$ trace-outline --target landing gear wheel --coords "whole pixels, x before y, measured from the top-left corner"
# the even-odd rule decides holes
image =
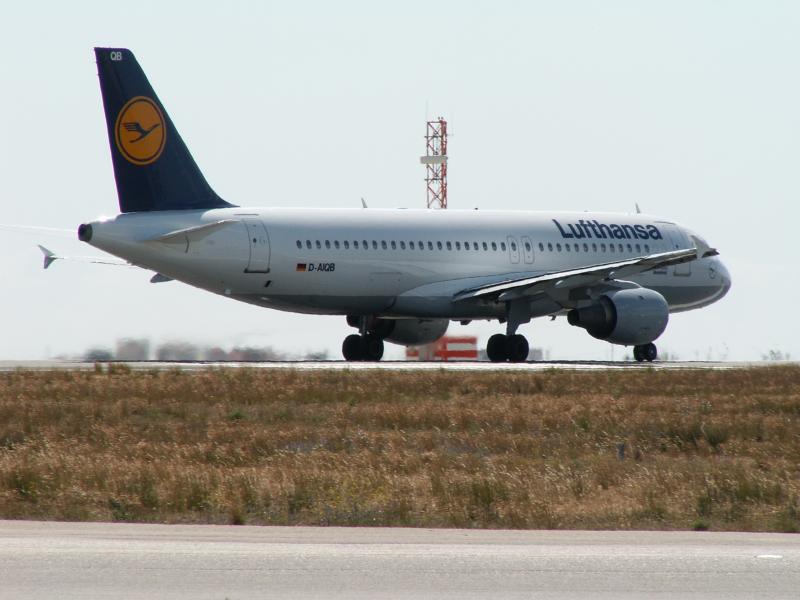
[[[506,338],[506,352],[509,361],[517,363],[526,361],[529,353],[529,345],[527,340],[523,335],[515,334]]]
[[[353,333],[345,338],[342,345],[342,354],[346,361],[357,361],[362,360],[362,337]]]
[[[652,362],[657,358],[657,347],[652,343],[647,344],[634,346],[633,354],[636,361],[641,362],[645,361]]]
[[[506,336],[501,334],[495,334],[488,339],[486,353],[487,351],[487,356],[491,362],[504,362],[508,357],[506,343]]]
[[[361,343],[362,360],[371,361],[380,361],[384,353],[384,344],[382,338],[370,334],[363,336]]]

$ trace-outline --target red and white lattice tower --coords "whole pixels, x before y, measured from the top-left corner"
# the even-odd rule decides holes
[[[447,123],[441,116],[437,120],[427,121],[426,140],[426,154],[420,158],[420,162],[426,166],[427,208],[436,208],[447,209]]]

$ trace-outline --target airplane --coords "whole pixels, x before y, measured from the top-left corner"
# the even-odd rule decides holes
[[[606,342],[631,347],[638,362],[657,359],[655,341],[666,329],[670,314],[705,307],[724,297],[731,287],[731,276],[714,249],[696,232],[667,219],[636,213],[399,209],[359,208],[326,209],[236,206],[222,199],[211,189],[130,49],[94,48],[121,214],[79,225],[78,239],[134,265],[155,272],[151,282],[176,280],[228,298],[268,308],[306,314],[343,316],[357,332],[344,338],[341,352],[347,361],[379,361],[383,356],[385,342],[408,346],[430,343],[445,335],[450,321],[497,320],[506,330],[489,338],[486,353],[492,362],[522,362],[528,359],[529,344],[518,328],[536,318],[566,316],[569,323]]]

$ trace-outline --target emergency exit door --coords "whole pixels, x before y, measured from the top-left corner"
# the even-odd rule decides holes
[[[247,230],[249,250],[249,259],[245,273],[268,273],[270,261],[270,247],[268,234],[262,221],[257,218],[244,218],[243,220]]]

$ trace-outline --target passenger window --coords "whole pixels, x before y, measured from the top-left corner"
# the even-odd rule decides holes
[[[596,243],[593,243],[592,246],[592,251],[596,253],[598,248]]]
[[[442,250],[442,243],[441,241],[437,241],[437,248],[440,250]]]
[[[605,244],[601,244],[601,250],[604,254],[606,251],[606,246]]]
[[[381,243],[381,248],[384,250],[388,249],[387,242],[384,240],[382,240]]]
[[[540,242],[538,245],[539,247],[540,252],[544,252],[544,244]]]
[[[482,243],[483,249],[484,251],[488,251],[488,246],[486,242],[484,242]]]
[[[645,244],[645,252],[650,253],[650,248],[648,244]]]
[[[373,240],[372,243],[372,245],[373,249],[377,250],[378,246],[377,241]]]
[[[506,251],[507,248],[505,242],[501,242],[500,246],[502,251]]]
[[[334,246],[337,250],[338,249],[340,248],[340,244],[338,240],[334,241]]]
[[[418,244],[419,250],[424,250],[424,243],[421,241],[419,241]]]
[[[620,253],[624,252],[624,249],[623,244],[619,244],[618,247],[618,249]]]
[[[615,246],[614,244],[610,244],[609,247],[611,253],[615,252]]]
[[[525,242],[525,250],[528,252],[532,251],[531,250],[531,244],[527,242]]]
[[[349,249],[349,241],[346,240],[343,242],[345,250]]]
[[[447,250],[452,250],[452,245],[450,241],[447,241],[446,244]]]
[[[428,248],[429,250],[433,250],[433,244],[430,240],[428,243]]]
[[[461,245],[459,241],[457,241],[456,240],[455,245],[456,250],[460,250],[461,249]]]
[[[409,248],[410,250],[414,250],[415,249],[415,245],[414,241],[410,241],[409,244]]]
[[[359,243],[356,239],[353,243],[354,249],[359,249]]]
[[[491,247],[493,251],[497,251],[497,246],[496,242],[491,242]]]
[[[315,241],[316,247],[317,249],[321,249],[321,242],[318,240]]]
[[[633,252],[631,244],[627,244],[627,250],[630,254],[631,253]]]
[[[302,249],[302,244],[300,240],[297,240],[296,244],[298,249]]]
[[[473,242],[473,247],[474,251],[478,251],[479,250],[479,246],[477,242]]]
[[[571,250],[570,243],[569,245],[568,243],[564,245],[566,251],[569,252]]]
[[[391,247],[393,250],[397,248],[396,243],[393,239],[391,242]]]
[[[589,249],[588,244],[584,243],[583,246],[583,250],[588,253],[589,251]]]
[[[561,244],[559,243],[557,243],[556,246],[557,251],[560,252],[561,252],[562,248],[561,249]]]
[[[636,244],[636,251],[637,253],[641,253],[641,248],[640,244]]]
[[[312,248],[312,244],[310,240],[306,240],[306,245],[307,249],[311,249]]]
[[[330,241],[329,240],[325,240],[325,245],[326,249],[330,249],[331,247]]]
[[[510,244],[512,251],[516,252],[517,250],[517,246],[515,242],[513,242]]]
[[[548,251],[552,252],[553,250],[553,245],[552,243],[548,243]]]
[[[464,242],[464,248],[465,250],[469,250],[470,246],[469,242]]]

